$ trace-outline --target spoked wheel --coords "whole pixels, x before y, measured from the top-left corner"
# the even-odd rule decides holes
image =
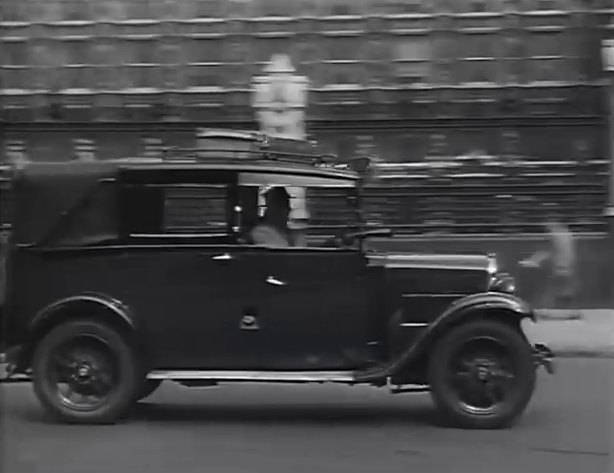
[[[510,397],[516,375],[513,364],[506,352],[504,347],[500,345],[498,340],[488,337],[476,337],[458,349],[458,359],[452,359],[449,368],[449,387],[455,390],[462,408],[469,412],[480,414],[494,413],[498,407]]]
[[[72,409],[84,411],[95,410],[106,403],[117,380],[117,368],[116,363],[104,342],[92,337],[82,337],[66,342],[59,348],[53,358],[48,377],[50,382],[55,383],[61,402]]]
[[[33,370],[33,381],[35,392],[45,408],[60,419],[69,422],[102,423],[114,422],[124,415],[134,402],[138,388],[138,369],[136,359],[131,349],[121,335],[106,325],[91,321],[73,321],[56,327],[40,342],[34,355]]]
[[[454,423],[464,428],[499,428],[508,426],[523,413],[533,393],[535,384],[535,370],[530,347],[523,335],[507,324],[490,321],[479,321],[456,327],[440,340],[432,354],[429,370],[431,392],[438,407],[451,418]]]

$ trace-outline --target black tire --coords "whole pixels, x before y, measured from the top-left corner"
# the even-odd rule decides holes
[[[94,320],[76,320],[64,323],[52,329],[39,343],[34,353],[32,366],[34,391],[44,408],[60,421],[71,423],[83,423],[102,424],[115,423],[123,419],[133,405],[140,386],[141,372],[136,354],[130,345],[121,334],[107,325]],[[95,381],[97,389],[100,385],[107,391],[97,405],[86,407],[70,400],[59,391],[60,377],[78,387],[69,389],[73,394],[89,396]],[[80,371],[73,366],[79,364],[83,367],[83,363],[104,368],[82,368],[91,372],[89,384],[79,383],[74,379]],[[75,357],[66,354],[79,353],[82,357],[78,363]],[[87,378],[79,377],[80,381]],[[103,372],[105,380],[103,384]]]
[[[162,383],[163,380],[157,379],[145,379],[142,383],[139,391],[138,391],[136,399],[139,401],[148,397],[154,393],[159,387]]]
[[[428,373],[431,394],[438,409],[456,426],[469,429],[496,429],[510,427],[525,411],[535,389],[536,373],[531,348],[523,334],[511,325],[499,321],[479,320],[454,327],[437,342],[429,357],[429,369]],[[506,397],[488,406],[482,406],[466,402],[466,396],[478,396],[482,402],[492,401],[495,390],[500,394],[504,392]],[[464,362],[470,367],[467,372],[456,371],[456,387],[449,381],[456,369],[452,366]],[[487,363],[491,369],[493,360],[498,363],[493,370],[483,366],[484,360],[478,362],[480,354],[488,353],[491,358]],[[473,358],[474,364],[465,361]],[[458,386],[464,384],[464,389]]]

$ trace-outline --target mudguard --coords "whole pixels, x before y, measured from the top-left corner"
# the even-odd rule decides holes
[[[61,299],[48,305],[37,313],[30,325],[30,331],[33,332],[39,327],[46,324],[52,318],[71,306],[83,304],[91,304],[110,311],[120,318],[131,327],[135,329],[135,321],[133,315],[128,307],[120,301],[107,295],[95,293],[87,293]]]
[[[356,373],[356,381],[361,382],[368,382],[391,376],[400,370],[424,351],[435,338],[445,331],[445,329],[465,318],[475,317],[483,314],[487,317],[508,317],[512,320],[520,322],[523,318],[529,318],[535,322],[535,313],[528,303],[513,295],[509,294],[493,292],[485,292],[471,295],[458,300],[453,303],[439,316],[422,331],[413,344],[398,357],[388,364]]]
[[[28,367],[30,360],[36,341],[39,332],[64,316],[66,310],[76,306],[83,305],[100,309],[104,309],[112,319],[118,320],[125,326],[136,333],[137,328],[136,324],[136,320],[129,308],[119,300],[103,294],[93,293],[85,293],[60,299],[46,306],[35,315],[29,325],[25,343],[19,347],[19,353],[13,356],[13,360],[16,372],[20,372]]]

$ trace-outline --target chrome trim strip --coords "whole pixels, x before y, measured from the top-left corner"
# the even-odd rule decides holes
[[[408,322],[404,323],[401,323],[400,326],[405,327],[424,327],[429,325],[429,323],[421,322]]]
[[[279,382],[279,381],[294,382],[351,382],[355,380],[353,372],[347,371],[236,371],[224,371],[210,370],[206,371],[198,370],[160,370],[151,372],[147,375],[147,379],[194,380],[240,381]]]
[[[229,237],[228,233],[177,233],[167,232],[169,233],[149,234],[133,233],[129,234],[130,237],[135,238],[169,239],[176,238],[198,238]]]
[[[395,269],[421,269],[454,270],[483,271],[484,269],[479,267],[473,266],[454,265],[440,264],[415,264],[409,263],[405,264],[401,263],[389,263],[385,265],[386,268]]]
[[[242,139],[247,141],[258,142],[265,136],[256,132],[247,132],[232,130],[210,129],[199,129],[196,134],[197,138],[229,138]]]

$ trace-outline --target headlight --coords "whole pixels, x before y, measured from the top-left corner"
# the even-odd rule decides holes
[[[516,292],[516,287],[515,280],[510,274],[503,273],[492,278],[489,290],[497,292],[512,294]]]

